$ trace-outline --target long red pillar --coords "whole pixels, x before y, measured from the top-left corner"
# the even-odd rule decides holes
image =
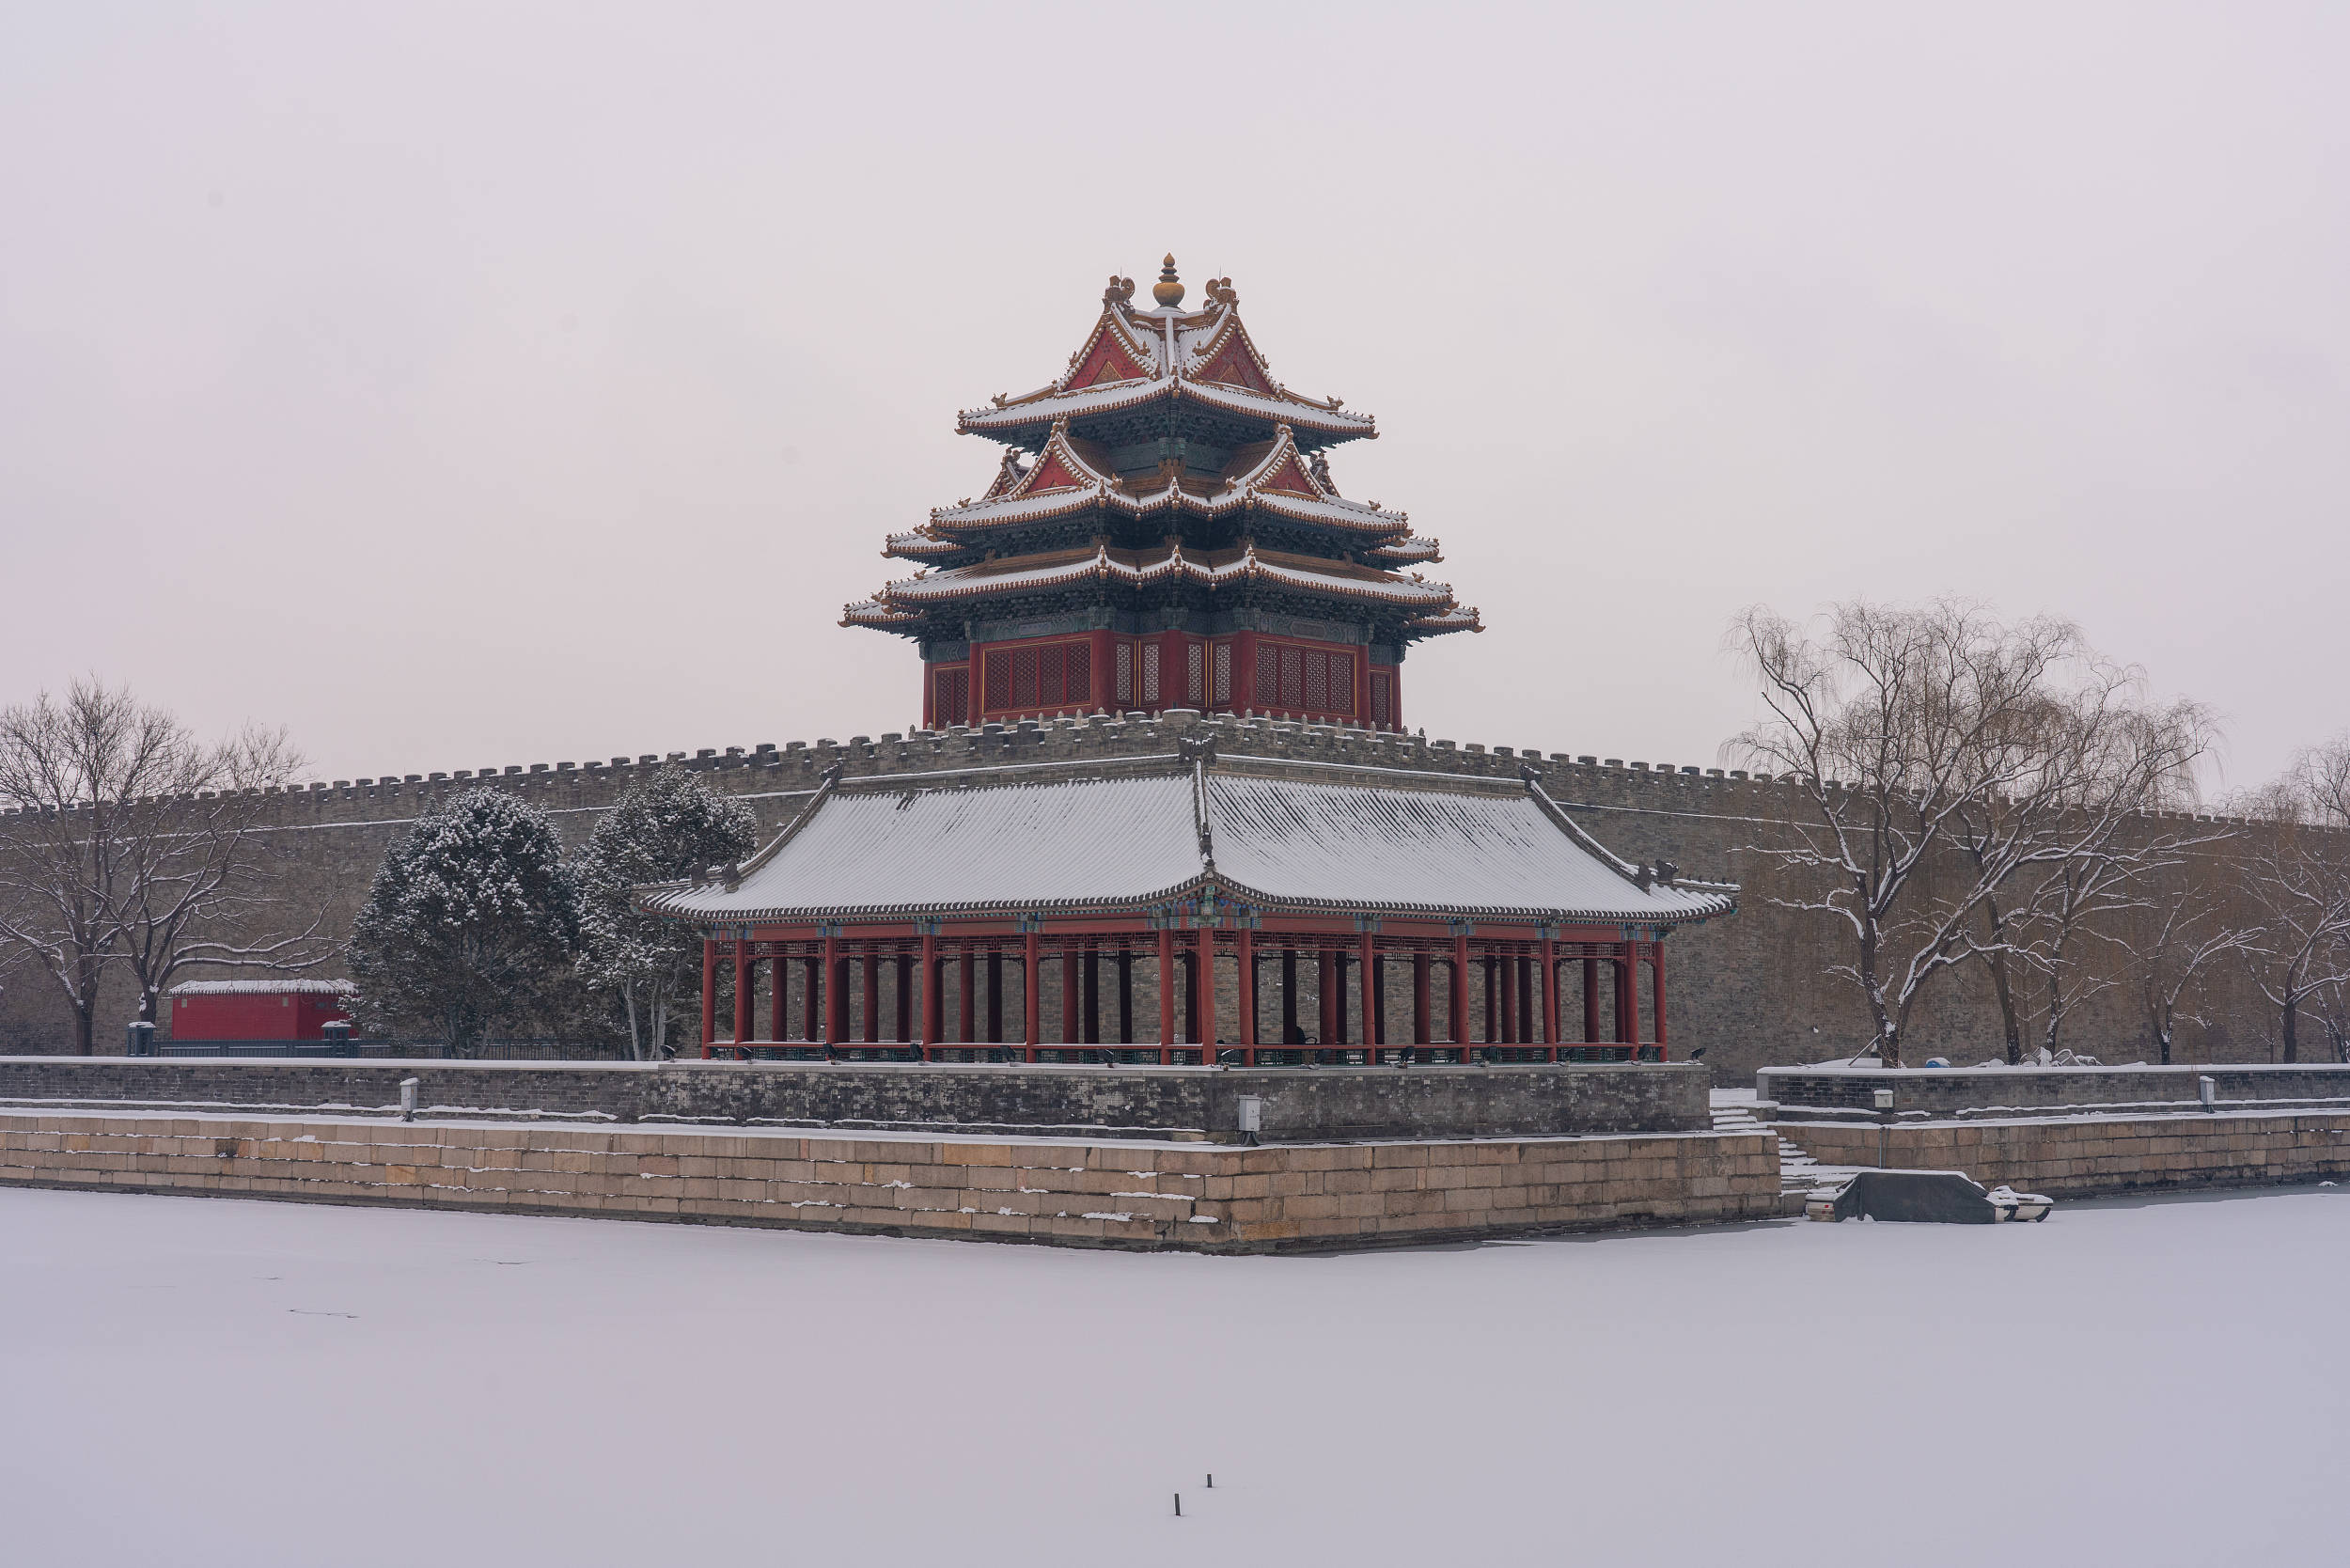
[[[896,1030],[892,1038],[898,1043],[907,1043],[915,1040],[916,1031],[913,1013],[911,986],[913,967],[907,955],[901,949],[891,959],[895,994]]]
[[[1599,959],[1588,955],[1583,961],[1583,1004],[1584,1017],[1582,1043],[1596,1044],[1600,1040],[1600,1011],[1598,992]]]
[[[1244,1066],[1256,1067],[1257,1027],[1256,967],[1252,931],[1243,922],[1237,927],[1235,943],[1238,964],[1236,990],[1238,1035],[1237,1043],[1242,1050]]]
[[[1519,1043],[1517,1031],[1519,985],[1518,965],[1514,955],[1505,954],[1499,960],[1500,1003],[1500,1027],[1496,1032],[1502,1043]]]
[[[1032,929],[1026,935],[1024,941],[1024,1061],[1033,1062],[1037,1059],[1036,1049],[1041,1032],[1041,936]]]
[[[1543,1040],[1547,1046],[1547,1059],[1554,1063],[1559,1060],[1559,1045],[1560,1038],[1560,992],[1558,968],[1557,945],[1555,939],[1546,938],[1542,941],[1541,959],[1543,970]]]
[[[823,940],[825,1044],[836,1049],[845,1043],[847,1019],[846,992],[843,984],[845,962],[840,956],[838,937],[827,935]]]
[[[1467,1056],[1468,975],[1469,971],[1468,938],[1465,933],[1454,936],[1451,981],[1449,991],[1450,1022],[1449,1032],[1458,1049],[1458,1060],[1466,1061]]]
[[[1201,1065],[1215,1066],[1218,1031],[1215,1001],[1214,929],[1203,924],[1196,931],[1195,957],[1193,980]]]
[[[1340,987],[1338,976],[1338,955],[1326,948],[1319,948],[1317,953],[1317,980],[1320,1012],[1319,1044],[1325,1047],[1342,1044],[1343,1027],[1340,1013]]]
[[[1622,1028],[1624,1040],[1631,1047],[1628,1059],[1637,1061],[1640,1029],[1639,979],[1638,966],[1642,943],[1628,942],[1624,944],[1623,984],[1622,991]]]
[[[1425,1046],[1431,1043],[1432,1029],[1432,1016],[1429,955],[1424,951],[1415,950],[1412,956],[1413,992],[1413,1037],[1410,1043],[1415,1046]]]
[[[1159,1047],[1160,1064],[1165,1065],[1171,1063],[1171,1048],[1175,1027],[1174,942],[1172,927],[1163,924],[1157,933],[1157,971],[1159,1012]]]
[[[704,958],[701,1000],[701,1016],[702,1056],[706,1059],[712,1057],[715,1035],[714,1005],[715,1001],[716,942],[706,938],[704,945]]]
[[[881,1016],[879,973],[880,959],[873,944],[868,943],[862,959],[864,1005],[863,1033],[866,1043],[879,1043]]]
[[[934,933],[926,933],[920,939],[920,955],[922,1007],[921,1041],[926,1047],[936,1046],[941,1037],[943,1027],[943,966],[937,952],[937,939]]]
[[[789,960],[781,955],[771,959],[770,1038],[778,1043],[788,1039],[787,1008]]]
[[[1667,1045],[1666,1012],[1666,992],[1664,964],[1665,945],[1661,940],[1650,945],[1653,987],[1652,1007],[1654,1033],[1660,1060],[1669,1059]]]
[[[1360,937],[1359,951],[1360,977],[1359,980],[1361,1029],[1367,1065],[1378,1065],[1379,1011],[1377,1002],[1375,937],[1366,931]]]
[[[974,954],[966,945],[959,959],[958,1041],[964,1043],[974,1043],[976,1032],[976,1009],[977,967]]]
[[[824,994],[822,957],[811,956],[803,960],[804,980],[802,1029],[801,1038],[808,1042],[817,1042],[822,1038],[822,999]]]
[[[738,1046],[745,1044],[753,1033],[750,1021],[752,1007],[749,942],[739,939],[734,945],[734,967],[735,980],[733,1039]]]

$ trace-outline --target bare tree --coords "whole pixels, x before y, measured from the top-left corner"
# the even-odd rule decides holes
[[[1830,969],[1860,989],[1876,1029],[1872,1048],[1887,1066],[1900,1066],[1903,1032],[1922,990],[1936,974],[1983,951],[1986,940],[1972,934],[1988,902],[2024,866],[2062,857],[2034,825],[2052,814],[2067,785],[2048,748],[2051,705],[2061,693],[2059,672],[2084,656],[2076,629],[2065,621],[2040,618],[2005,625],[1973,605],[1945,601],[1912,610],[1854,603],[1834,606],[1818,635],[1763,608],[1748,610],[1730,637],[1759,678],[1768,717],[1732,740],[1727,749],[1796,785],[1808,807],[1789,843],[1757,847],[1805,885],[1775,903],[1831,918],[1852,936],[1851,960]]]
[[[2147,869],[2136,879],[2137,894],[2110,930],[2099,933],[2121,956],[2123,980],[2133,993],[2149,1041],[2161,1065],[2171,1065],[2181,1023],[2209,1027],[2202,1007],[2208,978],[2220,961],[2240,952],[2258,935],[2235,918],[2238,903],[2232,831],[2207,822],[2198,823],[2198,841],[2183,850],[2170,864]],[[2225,858],[2217,850],[2229,844]]]
[[[2189,700],[2151,707],[2138,698],[2138,672],[2099,666],[2058,710],[2051,736],[2052,818],[2042,827],[2046,854],[2023,876],[2026,887],[2013,930],[2023,967],[2035,978],[2042,1050],[2057,1051],[2066,1023],[2085,1002],[2125,980],[2106,949],[2128,915],[2150,905],[2166,875],[2186,866],[2190,853],[2225,836],[2224,830],[2193,823],[2177,810],[2196,798],[2195,767],[2212,747],[2217,729],[2209,711]],[[2010,1061],[2020,1060],[2015,1035],[2010,1032]]]
[[[2260,825],[2245,838],[2244,886],[2261,931],[2242,948],[2248,975],[2278,1014],[2281,1060],[2297,1062],[2302,1006],[2350,980],[2350,733],[2303,752],[2283,776],[2238,799],[2235,809]]]
[[[268,892],[267,822],[304,763],[282,731],[251,728],[216,746],[196,748],[214,782],[212,788],[153,801],[124,824],[141,838],[132,860],[142,872],[124,886],[118,904],[122,955],[140,994],[139,1018],[158,1022],[160,999],[182,969],[210,967],[297,971],[329,961],[335,947],[320,938],[324,915],[312,909],[302,930],[286,932],[268,917],[283,902]]]
[[[241,785],[280,777],[297,764],[280,736],[253,735],[222,745],[202,744],[172,714],[93,680],[76,681],[65,694],[0,711],[0,804],[13,814],[0,820],[0,944],[55,988],[73,1013],[77,1051],[91,1055],[102,983],[114,966],[130,964],[142,991],[143,1016],[152,1017],[157,993],[175,969],[187,963],[299,963],[287,943],[232,943],[217,929],[250,902],[251,836],[267,796],[239,792]]]

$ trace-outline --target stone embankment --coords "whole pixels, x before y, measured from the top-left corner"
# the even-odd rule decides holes
[[[750,1225],[862,1233],[1213,1252],[1347,1247],[1760,1217],[1785,1213],[1774,1140],[1759,1133],[1235,1147],[1153,1140],[984,1140],[885,1135],[820,1138],[779,1132],[622,1131],[570,1123],[513,1122],[431,1125],[363,1118],[197,1116],[0,1111],[0,1184]]]
[[[1757,1074],[1757,1114],[1810,1158],[1824,1166],[1962,1170],[1981,1183],[2068,1197],[2182,1188],[2307,1182],[2350,1174],[2350,1066],[2308,1064],[2263,1066],[1875,1070],[1834,1067],[1765,1069]],[[1879,1092],[1891,1094],[1889,1108],[1874,1104]]]
[[[1822,1165],[1907,1169],[1962,1170],[1983,1184],[2073,1198],[2185,1188],[2304,1183],[2350,1175],[2350,1109],[2336,1112],[2040,1118],[2005,1121],[1907,1122],[1872,1126],[1853,1122],[1778,1122],[1778,1130]]]

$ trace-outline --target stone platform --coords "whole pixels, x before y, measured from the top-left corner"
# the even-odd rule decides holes
[[[821,1138],[782,1131],[621,1130],[568,1122],[498,1121],[438,1126],[364,1117],[152,1114],[0,1110],[0,1184],[750,1225],[879,1234],[1209,1252],[1246,1252],[1473,1239],[1547,1230],[1586,1230],[1751,1219],[1788,1214],[1774,1139],[1759,1133],[1227,1146],[1160,1139],[942,1139],[900,1134]]]

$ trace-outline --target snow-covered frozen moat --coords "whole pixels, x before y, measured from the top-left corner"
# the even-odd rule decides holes
[[[2239,1563],[2333,1560],[2350,1536],[2338,1471],[2350,1419],[2350,1187],[2066,1205],[2044,1227],[1765,1226],[1277,1260],[1130,1255],[701,1228],[23,1190],[0,1191],[0,1523],[10,1560],[49,1564],[903,1563],[1426,1563],[1499,1553],[1541,1563]]]

